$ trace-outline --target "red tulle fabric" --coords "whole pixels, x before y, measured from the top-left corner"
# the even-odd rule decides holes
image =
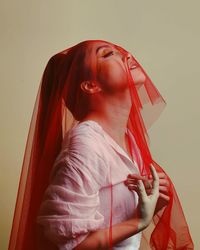
[[[85,114],[85,107],[79,105],[84,97],[77,89],[81,81],[91,79],[96,79],[96,56],[93,44],[106,44],[110,45],[122,53],[125,59],[128,52],[120,46],[114,44],[103,40],[87,40],[58,53],[49,60],[42,77],[35,104],[26,145],[14,216],[9,245],[9,250],[37,250],[36,242],[39,238],[35,221],[44,192],[48,185],[50,172],[57,156],[61,150],[61,146],[64,136]],[[142,67],[132,55],[132,58],[142,70],[146,77],[144,82],[140,85],[136,85],[127,65],[127,76],[132,102],[132,106],[127,126],[134,136],[141,153],[144,164],[144,168],[140,170],[143,175],[150,174],[149,166],[152,163],[158,172],[164,172],[167,176],[170,182],[170,203],[154,216],[151,224],[147,229],[142,232],[142,239],[140,249],[153,249],[157,250],[174,249],[181,250],[190,249],[194,249],[193,244],[185,217],[178,197],[172,182],[161,166],[153,160],[149,148],[149,143],[148,130],[157,119],[165,107],[166,103]],[[112,211],[111,209],[110,226],[110,245],[112,245]],[[110,196],[111,202],[112,208],[112,196]],[[47,249],[53,249],[50,245]]]

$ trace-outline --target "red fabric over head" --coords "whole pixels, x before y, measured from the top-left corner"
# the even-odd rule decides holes
[[[161,166],[153,160],[149,148],[149,143],[148,130],[157,119],[166,105],[167,104],[142,67],[133,55],[120,46],[103,40],[88,40],[79,43],[51,57],[44,71],[39,88],[34,108],[29,130],[23,162],[14,216],[9,246],[9,250],[37,250],[36,243],[40,236],[40,232],[35,223],[44,192],[48,185],[51,171],[56,158],[60,151],[64,135],[87,114],[87,99],[85,95],[81,90],[80,85],[81,81],[92,80],[98,82],[98,70],[96,58],[96,48],[100,46],[107,45],[119,52],[122,55],[126,72],[126,82],[129,87],[132,104],[128,121],[127,126],[133,135],[139,147],[144,164],[140,171],[142,175],[150,175],[150,164],[152,163],[158,172],[163,172],[167,175]],[[170,183],[170,201],[168,205],[153,217],[152,224],[143,232],[142,236],[141,249],[154,249],[158,250],[173,249],[181,250],[188,249],[194,249],[193,244],[180,202],[172,182],[168,176]],[[136,84],[131,74],[131,66],[138,66],[143,73],[145,77],[141,84]],[[112,230],[112,218],[114,215],[112,209],[112,196],[110,196],[111,207],[110,228]],[[112,245],[112,231],[110,230],[110,245]],[[111,194],[112,192],[112,177],[111,179]],[[53,249],[52,245],[47,249]]]

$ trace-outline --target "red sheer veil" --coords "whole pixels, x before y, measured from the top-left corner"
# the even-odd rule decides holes
[[[63,138],[66,133],[84,117],[87,108],[81,104],[85,97],[79,88],[80,84],[83,80],[97,80],[96,75],[97,70],[96,65],[96,52],[93,45],[94,43],[110,45],[122,53],[124,57],[132,103],[132,107],[130,113],[127,127],[134,137],[140,150],[144,165],[140,170],[142,175],[146,175],[150,174],[149,166],[152,163],[158,172],[164,172],[167,176],[170,182],[170,200],[169,204],[156,214],[153,218],[151,226],[142,232],[142,236],[141,249],[154,249],[158,250],[173,249],[194,249],[193,244],[185,217],[178,197],[172,182],[161,166],[153,160],[149,148],[149,141],[148,130],[158,118],[166,105],[165,101],[144,70],[137,60],[132,56],[133,62],[139,66],[145,75],[145,80],[139,85],[135,84],[127,63],[127,57],[128,51],[117,45],[103,40],[88,40],[79,43],[52,56],[48,62],[43,74],[36,99],[31,121],[24,156],[13,221],[9,245],[9,250],[36,250],[36,218],[42,199],[44,192],[48,185],[51,171],[57,156],[61,150]],[[112,197],[111,199],[111,210],[112,208]]]

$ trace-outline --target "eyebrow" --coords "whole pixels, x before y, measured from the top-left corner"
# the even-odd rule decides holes
[[[106,47],[107,48],[111,48],[111,46],[107,45],[103,45],[101,46],[96,49],[96,55],[100,49]]]

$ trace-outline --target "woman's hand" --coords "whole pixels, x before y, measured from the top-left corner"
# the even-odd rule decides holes
[[[150,223],[154,214],[155,209],[156,205],[159,195],[159,177],[153,165],[151,165],[152,180],[151,181],[151,190],[149,194],[146,193],[145,187],[142,180],[138,177],[137,181],[134,189],[130,184],[129,189],[137,192],[139,197],[138,208],[139,208],[138,212],[139,212],[138,216],[116,224],[112,226],[112,242],[113,246],[122,241],[132,236],[145,229]],[[74,248],[74,250],[95,249],[110,249],[110,227],[106,228],[100,229],[99,230],[92,232],[87,236],[85,240],[81,242],[78,246]]]
[[[158,173],[159,177],[159,196],[155,211],[155,214],[154,215],[158,212],[164,207],[168,205],[170,200],[169,189],[170,184],[168,178],[167,180],[167,175],[166,177],[165,173]],[[150,178],[150,184],[152,180]]]
[[[134,179],[134,183],[129,177],[125,183],[131,191],[136,191],[139,197],[138,207],[139,209],[139,218],[141,222],[141,227],[147,227],[151,221],[153,216],[154,216],[156,206],[159,196],[159,177],[153,165],[151,163],[150,168],[152,174],[152,178],[151,182],[147,182],[146,185],[151,186],[151,191],[150,189],[148,194],[146,191],[145,186],[143,182],[144,181],[144,177],[139,177]]]
[[[159,197],[156,206],[155,210],[154,215],[169,203],[170,198],[169,193],[169,188],[170,184],[165,173],[157,173],[159,177]],[[125,182],[126,185],[128,186],[129,190],[133,190],[137,187],[136,186],[138,180],[142,180],[146,190],[147,194],[149,194],[151,193],[152,185],[153,182],[152,175],[149,176],[149,179],[148,179],[143,176],[142,176],[135,174],[130,174]]]

